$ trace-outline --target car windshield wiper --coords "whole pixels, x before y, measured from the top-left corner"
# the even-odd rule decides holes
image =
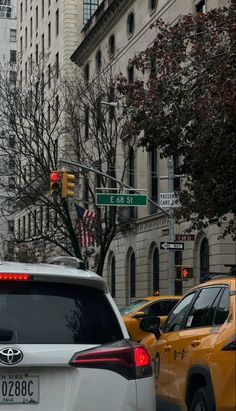
[[[9,329],[1,328],[0,329],[0,341],[8,341],[12,340],[13,336],[13,331]]]

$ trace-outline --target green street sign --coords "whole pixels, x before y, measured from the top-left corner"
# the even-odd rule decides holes
[[[120,206],[146,206],[147,204],[147,197],[146,195],[134,194],[109,194],[100,193],[96,194],[96,205]]]

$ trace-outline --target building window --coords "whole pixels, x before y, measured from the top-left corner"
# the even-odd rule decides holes
[[[130,293],[130,297],[133,298],[136,296],[136,270],[135,255],[133,251],[130,258]]]
[[[97,8],[99,4],[99,0],[84,0],[83,3],[83,20],[85,25],[89,19],[90,21],[91,16],[93,15]]]
[[[207,238],[204,238],[201,243],[200,248],[200,278],[204,277],[204,274],[209,272],[209,244]]]
[[[56,78],[59,78],[59,53],[60,52],[56,53],[55,62],[55,68],[56,74]]]
[[[32,236],[31,235],[31,215],[29,212],[28,217],[28,237]]]
[[[128,160],[128,184],[130,187],[134,187],[135,183],[134,179],[135,169],[135,164],[134,149],[131,147],[129,147]],[[128,214],[129,218],[136,218],[136,208],[132,206],[131,207],[127,207],[128,211]],[[132,194],[135,192],[132,190],[129,192]]]
[[[48,68],[48,88],[52,87],[51,86],[51,66],[49,63]]]
[[[85,107],[85,114],[84,112],[85,118],[85,139],[87,140],[89,137],[89,107],[87,107],[89,106]]]
[[[14,29],[10,29],[10,42],[16,42],[16,30]]]
[[[22,58],[23,46],[23,41],[21,36],[20,39],[20,54]]]
[[[41,42],[42,48],[42,57],[44,57],[45,46],[44,41],[44,34],[42,34],[42,38]]]
[[[36,44],[35,51],[35,59],[37,66],[39,62],[38,45],[39,44]]]
[[[36,31],[38,28],[38,6],[36,6],[36,11],[35,9],[36,12],[35,17]]]
[[[149,0],[149,8],[151,12],[155,10],[157,6],[157,0]]]
[[[42,10],[41,8],[42,12],[42,20],[44,17],[44,0],[42,0]]]
[[[55,103],[55,116],[57,122],[59,119],[59,96],[56,96]]]
[[[28,69],[27,62],[25,62],[25,82],[27,82],[27,79],[28,75],[27,77],[28,73]]]
[[[48,26],[48,47],[51,47],[51,23],[49,23]]]
[[[27,27],[25,27],[25,48],[27,48],[28,42],[28,38]]]
[[[133,34],[134,32],[134,22],[135,24],[134,13],[132,12],[128,15],[127,22],[127,28],[128,34],[129,36]]]
[[[32,41],[33,31],[33,25],[32,16],[30,19],[30,38]]]
[[[151,200],[153,200],[156,204],[158,201],[158,162],[157,149],[153,147],[150,152],[150,170],[151,176],[150,181],[151,179],[150,190],[150,194]],[[156,205],[151,203],[150,206],[150,213],[153,214],[157,212],[157,207]]]
[[[88,63],[87,63],[84,68],[84,81],[87,83],[89,81],[90,73],[90,68]]]
[[[51,4],[51,0],[48,0],[48,8],[50,8]]]
[[[102,59],[101,50],[98,50],[96,54],[96,59],[95,57],[96,63],[96,69],[98,72],[101,68],[102,63]]]
[[[205,0],[200,1],[197,5],[196,3],[196,13],[205,13],[206,11],[206,7]]]
[[[33,56],[31,52],[30,57],[30,74],[32,74],[33,70]]]
[[[112,58],[114,56],[115,52],[115,36],[116,35],[112,34],[109,39],[108,44],[108,49],[109,47],[108,53],[109,51],[109,56]]]
[[[16,71],[10,71],[10,82],[13,86],[13,83],[15,86],[16,82]]]
[[[152,262],[152,281],[153,295],[154,293],[159,291],[159,253],[158,248],[155,248],[153,253]]]
[[[134,82],[134,66],[132,65],[130,65],[127,70],[128,78],[128,83],[131,84]]]
[[[56,22],[56,36],[60,35],[59,34],[59,9],[57,9],[56,12],[56,18],[55,16]]]
[[[23,16],[23,6],[21,1],[20,6],[20,21],[22,24]]]
[[[115,259],[114,254],[111,259],[111,263],[110,267],[111,271],[110,276],[111,274],[111,294],[113,298],[116,296],[116,280]]]
[[[12,64],[16,63],[16,50],[10,50],[10,63]]]
[[[27,12],[27,0],[25,0],[25,12]]]

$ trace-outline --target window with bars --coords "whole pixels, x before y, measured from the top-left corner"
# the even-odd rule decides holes
[[[83,5],[83,20],[84,24],[86,24],[88,20],[89,21],[91,17],[94,13],[99,5],[99,0],[84,0]]]

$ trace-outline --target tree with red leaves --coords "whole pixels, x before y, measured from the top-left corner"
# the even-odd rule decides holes
[[[172,154],[181,158],[180,174],[188,175],[180,194],[181,208],[176,215],[191,222],[190,229],[202,229],[211,224],[223,225],[223,237],[230,233],[236,239],[236,43],[236,0],[228,8],[214,9],[205,14],[185,15],[174,25],[167,24],[162,20],[157,20],[150,29],[157,31],[156,38],[152,46],[139,54],[130,62],[140,73],[139,78],[131,85],[123,75],[119,75],[119,91],[126,96],[129,105],[137,109],[131,119],[132,130],[139,138],[139,145],[145,147],[157,147],[164,158]]]

